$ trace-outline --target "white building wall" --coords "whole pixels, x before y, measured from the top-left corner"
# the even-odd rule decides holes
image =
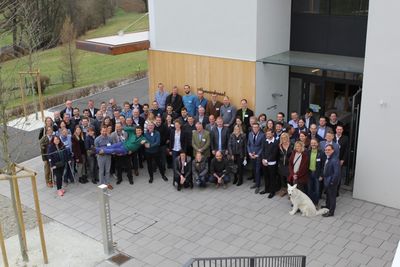
[[[400,0],[370,0],[364,74],[359,135],[358,140],[357,163],[353,197],[393,207],[400,208],[400,200],[398,188],[400,184],[399,163],[399,151],[398,134],[400,130],[400,122],[399,118],[400,110],[399,68],[400,56],[400,35],[398,29],[400,18],[398,14],[400,7]]]
[[[257,59],[261,59],[270,56],[283,52],[288,51],[290,47],[290,29],[291,7],[291,0],[258,0],[257,11]],[[277,112],[281,111],[286,113],[288,101],[288,86],[289,68],[285,66],[257,63],[256,68],[256,114],[266,113],[268,118],[275,118]]]
[[[257,0],[153,0],[149,0],[149,11],[150,35],[151,49],[165,51],[185,53],[197,55],[209,56],[254,61],[256,60]]]

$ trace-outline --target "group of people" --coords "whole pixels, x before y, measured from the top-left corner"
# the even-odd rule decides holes
[[[224,96],[221,103],[216,93],[212,94],[210,99],[205,98],[203,89],[197,89],[197,95],[193,94],[189,85],[184,86],[184,96],[179,95],[177,86],[173,87],[170,95],[160,82],[152,104],[140,104],[138,98],[134,97],[132,103],[126,102],[119,107],[114,99],[101,103],[98,110],[91,99],[81,114],[79,109],[72,106],[72,101],[66,101],[66,107],[60,112],[54,112],[54,118],[46,118],[45,125],[39,136],[47,184],[51,188],[55,180],[59,196],[64,195],[63,184],[75,182],[75,176],[82,183],[89,182],[107,184],[111,190],[110,175],[116,176],[117,184],[122,183],[122,172],[126,172],[130,184],[134,184],[132,170],[137,177],[146,160],[149,177],[149,183],[153,183],[154,173],[158,170],[163,180],[168,181],[166,174],[167,167],[173,169],[173,185],[179,190],[195,186],[205,187],[209,184],[225,188],[231,181],[238,186],[243,185],[245,172],[249,170],[250,176],[246,179],[254,181],[250,188],[257,194],[268,194],[268,198],[273,198],[276,194],[282,197],[287,194],[287,183],[294,184],[311,198],[316,207],[324,191],[327,195],[326,207],[331,211],[323,216],[334,216],[336,199],[348,153],[348,138],[344,134],[344,125],[339,121],[334,111],[327,117],[314,118],[312,110],[307,110],[303,116],[294,111],[290,115],[290,120],[286,122],[284,113],[279,112],[275,120],[267,118],[265,114],[255,115],[249,107],[246,98],[241,100],[239,109],[232,105],[228,96]]]

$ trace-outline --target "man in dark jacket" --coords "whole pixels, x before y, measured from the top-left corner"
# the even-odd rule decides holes
[[[160,155],[160,159],[162,168],[164,169],[167,167],[166,166],[167,146],[169,142],[170,135],[169,134],[169,130],[166,125],[162,123],[162,120],[160,116],[158,116],[157,118],[156,116],[155,129],[155,130],[159,132],[160,134],[160,151],[159,149]]]
[[[151,121],[148,125],[147,133],[146,131],[145,136],[147,142],[145,145],[145,155],[148,167],[148,172],[150,177],[149,182],[150,183],[154,182],[153,181],[154,168],[155,170],[154,162],[156,163],[159,169],[161,174],[164,181],[168,181],[168,179],[165,175],[165,168],[162,167],[160,160],[160,153],[159,149],[160,143],[160,134],[159,132],[154,130],[155,126]]]
[[[334,212],[336,207],[336,201],[337,189],[340,177],[340,164],[337,158],[333,157],[334,152],[334,147],[330,144],[325,147],[326,159],[324,163],[324,168],[322,177],[326,193],[327,193],[326,206],[321,208],[328,208],[329,212],[322,215],[322,216],[327,217],[334,216]]]
[[[91,179],[92,183],[95,184],[99,181],[98,177],[99,173],[98,171],[97,160],[95,150],[95,146],[94,141],[96,137],[95,135],[95,131],[94,127],[89,126],[86,137],[85,138],[85,147],[87,154],[87,160],[88,166],[87,167],[88,173],[88,178]]]
[[[254,116],[254,112],[250,109],[248,108],[248,104],[246,99],[242,99],[241,102],[241,109],[237,110],[236,115],[237,118],[240,118],[247,130],[251,125],[250,124],[250,117]]]
[[[182,187],[187,188],[190,186],[192,189],[193,187],[192,172],[192,168],[191,157],[186,155],[185,151],[181,151],[179,156],[175,158],[174,171],[174,180],[177,184],[177,190],[180,191]]]
[[[228,173],[228,163],[221,152],[222,151],[217,151],[215,155],[215,158],[211,161],[209,182],[212,183],[216,183],[217,188],[222,185],[226,188],[226,184],[230,181],[230,177]]]
[[[221,151],[221,152],[224,156],[227,155],[228,151],[229,131],[228,127],[224,127],[223,119],[219,116],[216,121],[217,127],[212,130],[211,135],[211,146],[212,154],[215,155],[217,151]]]
[[[248,136],[247,149],[248,156],[252,165],[252,178],[249,178],[249,180],[255,179],[255,183],[254,185],[249,188],[251,189],[255,189],[255,193],[258,194],[260,189],[260,185],[261,181],[260,182],[261,160],[261,156],[263,148],[263,145],[264,135],[261,133],[259,124],[255,122],[252,126],[252,130],[249,134]]]
[[[172,107],[174,112],[178,114],[180,114],[181,108],[183,107],[182,96],[178,94],[178,87],[176,86],[174,86],[171,94],[167,96],[166,101],[166,105],[170,104]]]

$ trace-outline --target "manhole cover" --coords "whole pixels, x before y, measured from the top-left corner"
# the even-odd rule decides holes
[[[127,255],[120,253],[119,253],[115,255],[108,259],[107,259],[108,261],[117,265],[120,266],[131,259],[131,257]]]

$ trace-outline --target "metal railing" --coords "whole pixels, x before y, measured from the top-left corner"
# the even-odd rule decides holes
[[[187,262],[183,267],[306,267],[306,256],[265,256],[263,257],[228,257],[206,258],[194,258]]]

